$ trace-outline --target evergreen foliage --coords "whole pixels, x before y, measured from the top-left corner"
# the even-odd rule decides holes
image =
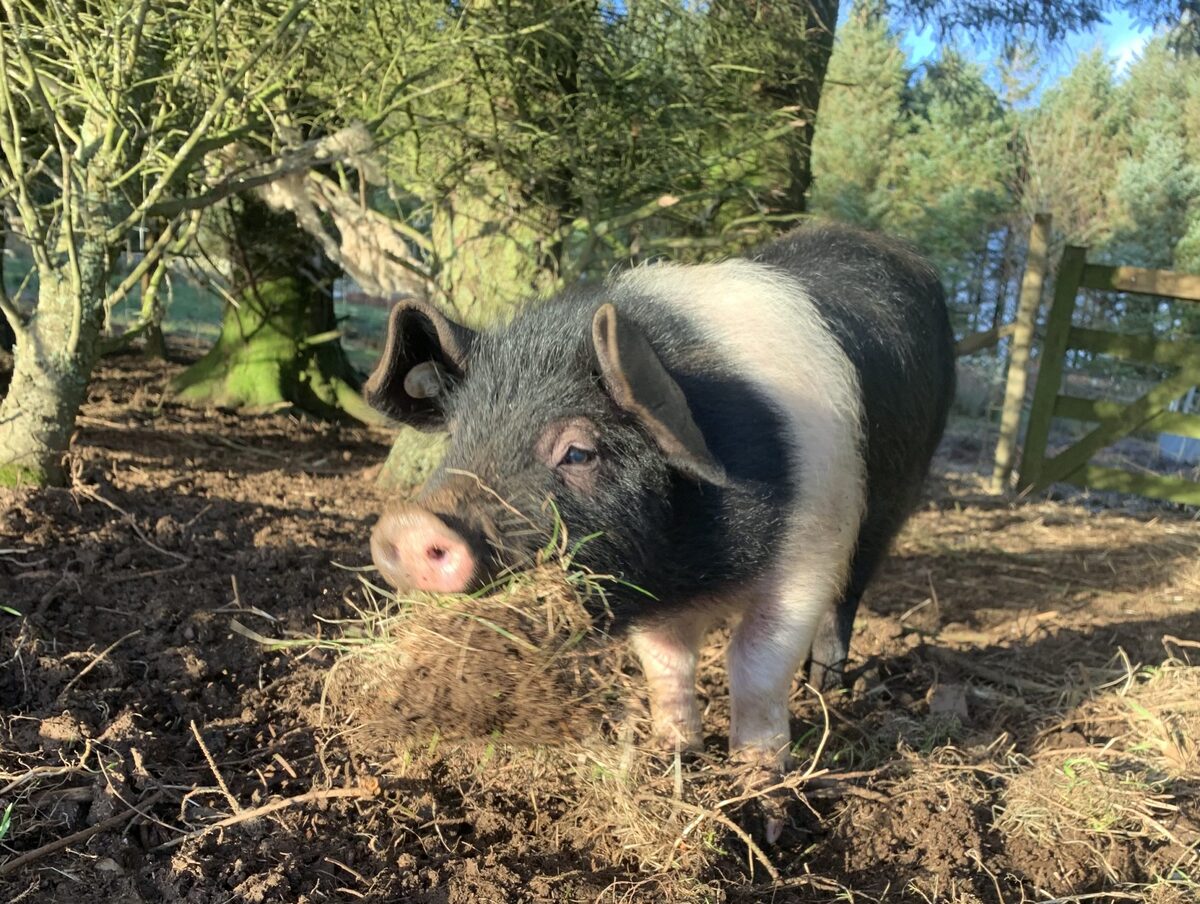
[[[1200,272],[1200,57],[1179,51],[1171,32],[1161,31],[1123,73],[1100,49],[1082,55],[1064,77],[1037,95],[1034,90],[1043,73],[1027,52],[1008,54],[987,71],[950,44],[932,61],[910,70],[885,9],[875,0],[857,4],[838,34],[814,142],[813,211],[901,234],[932,255],[942,269],[962,333],[1004,323],[1015,302],[1023,241],[1034,211],[1053,215],[1057,251],[1067,243],[1087,246],[1094,261]],[[1084,299],[1080,315],[1098,324],[1122,322],[1124,329],[1171,334],[1193,330],[1200,316],[1193,308],[1128,297],[1115,305]]]

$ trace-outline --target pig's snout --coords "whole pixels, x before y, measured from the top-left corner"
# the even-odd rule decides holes
[[[421,508],[409,507],[383,514],[374,528],[371,539],[372,559],[383,577],[399,591],[416,590],[447,593],[465,592],[472,587],[478,567],[477,558],[466,539],[435,514]]]

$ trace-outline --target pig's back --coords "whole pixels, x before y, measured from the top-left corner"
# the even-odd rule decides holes
[[[944,428],[954,388],[953,338],[941,283],[934,268],[907,247],[877,235],[842,226],[823,225],[795,230],[756,252],[752,259],[793,274],[804,286],[815,307],[856,371],[863,407],[864,450],[869,506],[865,544],[886,544],[918,498],[924,476]]]
[[[746,391],[726,395],[725,411],[699,413],[696,421],[731,474],[753,467],[764,456],[775,456],[787,472],[788,503],[784,529],[777,532],[775,556],[841,587],[866,506],[862,434],[862,405],[857,372],[803,284],[793,275],[777,267],[737,258],[715,264],[646,266],[621,275],[612,284],[615,302],[639,319],[667,367],[677,375],[705,367],[720,379],[739,382]],[[655,320],[682,319],[702,341],[714,362],[697,361],[657,331]],[[739,421],[752,416],[763,401],[775,415],[776,437],[770,451],[740,434]],[[684,381],[680,380],[695,410],[697,402]]]
[[[795,498],[792,502],[792,544],[831,561],[847,561],[858,540],[861,561],[874,562],[918,498],[923,477],[942,431],[953,389],[953,348],[943,292],[934,269],[905,247],[857,230],[836,225],[799,228],[742,259],[694,266],[659,265],[623,273],[612,285],[617,299],[643,320],[656,320],[656,307],[665,317],[680,317],[710,345],[728,372],[742,378],[777,414]],[[697,366],[664,335],[655,344],[669,369],[687,372]],[[758,456],[758,449],[734,441],[721,443],[725,456],[740,460],[743,469]],[[725,429],[719,416],[699,425],[708,436]],[[732,409],[722,416],[735,424],[740,412]],[[845,583],[844,572],[830,578]]]

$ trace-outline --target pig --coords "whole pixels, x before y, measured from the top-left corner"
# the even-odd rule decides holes
[[[731,710],[729,749],[739,758],[784,770],[790,746],[788,699],[797,673],[811,655],[810,679],[824,688],[839,682],[859,601],[899,528],[915,506],[946,420],[954,384],[953,338],[942,288],[933,268],[908,247],[879,235],[829,223],[794,230],[742,257],[698,265],[656,264],[636,267],[524,308],[507,325],[479,333],[458,324],[430,305],[406,300],[392,309],[384,351],[363,389],[368,404],[399,422],[450,431],[445,459],[414,499],[385,508],[371,535],[371,554],[380,574],[399,590],[469,592],[503,571],[532,564],[558,520],[579,545],[577,563],[599,574],[617,576],[609,601],[645,672],[655,740],[673,749],[699,747],[703,729],[694,686],[698,651],[709,629],[722,618],[735,620],[727,656]]]

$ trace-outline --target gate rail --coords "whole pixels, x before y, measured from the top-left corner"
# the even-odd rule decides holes
[[[1065,249],[1058,272],[1022,458],[1018,488],[1034,494],[1059,481],[1100,490],[1127,492],[1169,501],[1200,505],[1200,482],[1179,477],[1141,473],[1088,464],[1097,451],[1138,430],[1154,430],[1200,439],[1200,416],[1169,411],[1168,405],[1200,382],[1200,341],[1165,340],[1073,326],[1072,321],[1080,289],[1135,293],[1200,303],[1200,277],[1165,271],[1087,264],[1085,248],[1070,246]],[[1128,361],[1152,364],[1175,371],[1132,403],[1084,399],[1059,392],[1068,349],[1084,350]],[[1090,432],[1051,458],[1045,457],[1051,422],[1055,417],[1097,423]]]

